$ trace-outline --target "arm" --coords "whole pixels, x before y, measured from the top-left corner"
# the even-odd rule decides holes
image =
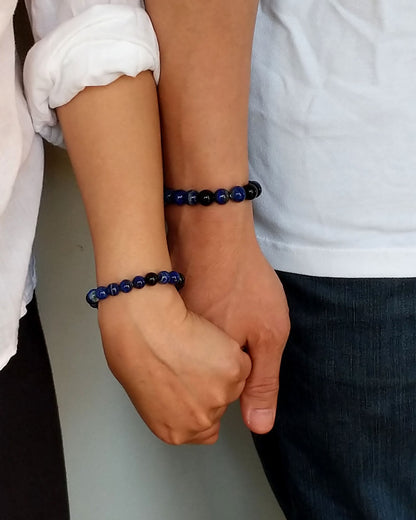
[[[88,88],[57,111],[86,208],[94,245],[98,284],[105,286],[112,281],[154,270],[171,269],[165,234],[162,197],[162,172],[156,88],[151,73],[144,73],[135,78],[122,78],[107,87]],[[174,287],[156,286],[105,300],[99,304],[99,320],[105,352],[110,368],[125,388],[139,412],[153,432],[166,441],[176,444],[186,442],[210,443],[216,440],[219,428],[219,420],[227,405],[239,396],[249,369],[249,362],[236,343],[228,338],[211,324],[187,312]]]
[[[236,0],[228,3],[221,0],[187,2],[183,0],[147,0],[146,5],[158,36],[162,56],[159,92],[167,185],[174,188],[216,189],[245,183],[248,178],[247,123],[251,49],[257,4],[257,0]],[[167,212],[170,250],[175,264],[186,273],[189,282],[183,294],[187,305],[219,326],[242,345],[246,345],[254,365],[241,399],[243,418],[252,431],[263,433],[271,429],[274,419],[278,388],[278,374],[281,356],[289,330],[288,310],[282,287],[274,272],[261,253],[255,237],[251,202],[238,205],[199,207],[169,207]]]
[[[73,38],[83,36],[74,19],[59,32],[60,26],[35,48],[26,71],[26,87],[34,118],[44,128],[43,114],[51,126],[55,122],[48,106],[43,112],[36,99],[46,99],[49,105],[56,105],[60,123],[86,208],[94,245],[98,285],[103,285],[149,271],[171,268],[164,226],[162,194],[162,168],[159,121],[155,82],[149,70],[131,77],[123,75],[115,81],[107,81],[105,86],[88,86],[90,64],[94,68],[96,85],[104,83],[102,76],[113,78],[113,71],[107,69],[113,58],[117,63],[117,74],[125,66],[125,55],[113,56],[118,41],[109,42],[108,51],[112,59],[103,59],[103,37],[97,40],[100,47],[98,57],[93,54],[98,45],[89,45],[94,16],[86,19],[80,6],[86,32],[79,54],[80,45],[73,45]],[[169,443],[211,443],[217,439],[220,419],[227,405],[239,396],[250,369],[250,360],[241,350],[238,344],[205,320],[187,311],[177,291],[171,286],[156,286],[102,301],[99,306],[99,320],[105,353],[111,370],[123,385],[140,414],[154,433]],[[123,7],[121,15],[132,21],[133,35],[138,13],[127,11]],[[63,69],[74,57],[76,51],[76,63],[69,71]],[[51,138],[59,137],[61,129],[55,127],[50,134]],[[111,24],[113,19],[106,9],[105,22]],[[101,59],[106,70],[99,69]],[[87,65],[83,76],[83,59]],[[131,56],[137,56],[136,47]],[[118,32],[114,36],[122,40]],[[60,41],[59,49],[54,43]]]

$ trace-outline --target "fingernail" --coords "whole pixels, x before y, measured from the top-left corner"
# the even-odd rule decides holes
[[[258,433],[265,433],[269,431],[273,426],[275,417],[275,413],[273,409],[252,409],[248,414],[248,424],[250,429],[254,430]]]

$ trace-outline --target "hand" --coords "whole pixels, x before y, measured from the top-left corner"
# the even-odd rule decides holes
[[[250,357],[242,351],[239,344],[209,322],[187,310],[174,287],[156,286],[102,301],[99,306],[99,322],[105,354],[110,369],[125,389],[137,410],[150,429],[162,440],[170,444],[212,444],[217,440],[220,426],[220,420],[228,405],[240,396],[251,369]]]
[[[265,433],[271,429],[274,423],[278,391],[280,361],[289,332],[290,324],[286,298],[282,286],[275,273],[262,254],[256,240],[250,205],[244,207],[230,204],[226,207],[192,208],[172,208],[169,214],[169,243],[172,261],[175,268],[185,273],[187,282],[182,294],[188,308],[204,317],[222,329],[241,345],[246,347],[253,364],[252,370],[241,397],[241,405],[244,422],[255,433]]]

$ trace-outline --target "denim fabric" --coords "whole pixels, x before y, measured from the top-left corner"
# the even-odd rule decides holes
[[[342,279],[320,278],[278,272],[287,294],[292,322],[292,331],[282,360],[278,409],[275,426],[270,434],[254,437],[256,446],[271,486],[288,520],[416,520],[416,279]]]

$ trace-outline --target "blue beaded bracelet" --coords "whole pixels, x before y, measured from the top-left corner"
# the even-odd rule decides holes
[[[198,204],[204,206],[208,206],[215,202],[220,205],[223,205],[230,201],[237,202],[242,202],[245,200],[253,200],[261,195],[262,191],[261,185],[256,181],[249,181],[249,183],[243,186],[236,186],[229,190],[221,188],[214,192],[209,190],[203,190],[199,192],[195,190],[174,190],[167,188],[164,189],[164,201],[165,205],[174,205],[181,206],[185,205],[194,206]]]
[[[86,300],[89,305],[94,308],[98,308],[98,303],[110,296],[117,296],[120,292],[124,293],[128,293],[134,289],[141,289],[147,286],[154,286],[158,284],[164,285],[169,284],[174,285],[178,291],[185,285],[185,279],[184,275],[176,271],[161,271],[158,273],[149,272],[144,276],[137,276],[130,280],[126,279],[118,283],[111,283],[107,286],[102,286],[89,290],[86,296]]]

